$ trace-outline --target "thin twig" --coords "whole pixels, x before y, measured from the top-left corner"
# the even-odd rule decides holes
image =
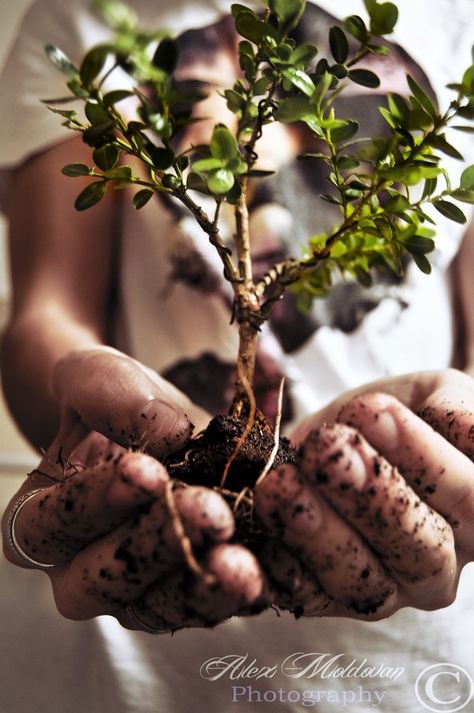
[[[246,501],[251,508],[253,505],[253,499],[251,498],[252,490],[247,486],[245,486],[236,497],[235,502],[233,508],[234,513],[237,511],[242,501]],[[247,493],[249,493],[249,497],[246,497]]]
[[[166,503],[169,510],[172,521],[173,528],[176,536],[181,546],[185,560],[192,572],[204,580],[207,585],[213,585],[216,580],[215,576],[204,570],[195,558],[192,548],[192,544],[184,529],[180,515],[177,509],[173,494],[173,480],[167,481],[165,493]]]
[[[277,408],[277,412],[275,417],[274,432],[274,445],[267,461],[262,471],[255,484],[255,488],[262,482],[270,470],[273,464],[273,462],[277,454],[279,446],[279,442],[281,419],[282,414],[283,392],[285,379],[284,376],[281,380],[279,390]]]

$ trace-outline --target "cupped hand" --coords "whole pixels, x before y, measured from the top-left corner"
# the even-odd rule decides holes
[[[159,459],[186,445],[194,428],[179,401],[202,427],[207,414],[188,403],[176,389],[139,363],[111,348],[76,350],[57,363],[53,380],[61,417],[59,433],[41,461],[8,506],[3,521],[5,556],[14,564],[26,566],[5,537],[9,516],[17,501],[30,491],[39,490],[21,506],[15,520],[15,537],[26,555],[40,563],[58,565],[48,570],[58,611],[69,618],[78,620],[111,613],[127,628],[138,628],[136,619],[128,614],[126,605],[133,604],[140,620],[152,628],[165,630],[214,624],[242,608],[256,605],[263,597],[265,581],[255,558],[247,549],[228,542],[234,533],[234,517],[224,498],[208,488],[173,484]]]
[[[383,380],[345,395],[301,425],[295,434],[295,442],[301,446],[297,465],[285,465],[269,473],[256,493],[256,510],[273,535],[260,556],[277,593],[275,603],[300,615],[347,616],[365,619],[381,619],[408,605],[427,610],[445,607],[455,600],[461,568],[474,557],[474,380],[455,369]]]

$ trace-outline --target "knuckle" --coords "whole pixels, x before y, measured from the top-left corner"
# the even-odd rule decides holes
[[[343,405],[336,419],[350,425],[352,420],[356,420],[365,413],[375,414],[388,408],[399,406],[400,404],[399,400],[393,396],[384,392],[379,391],[375,391],[364,394],[355,396]]]

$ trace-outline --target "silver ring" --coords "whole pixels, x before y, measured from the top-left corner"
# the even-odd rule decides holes
[[[18,499],[10,513],[8,518],[6,532],[7,530],[7,539],[10,546],[27,567],[43,570],[51,569],[59,566],[58,564],[42,563],[36,560],[26,553],[21,546],[18,541],[15,534],[15,525],[18,514],[25,503],[36,494],[44,490],[44,488],[38,488],[24,494],[23,496]]]
[[[126,605],[126,611],[130,618],[133,624],[137,626],[139,630],[155,635],[169,634],[172,631],[169,629],[161,629],[153,627],[147,624],[140,619],[133,607],[133,603]]]

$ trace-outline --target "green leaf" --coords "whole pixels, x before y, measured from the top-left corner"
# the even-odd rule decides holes
[[[396,213],[401,213],[407,210],[411,210],[411,205],[407,199],[399,194],[392,197],[387,203],[385,207],[388,212]]]
[[[236,18],[242,13],[249,13],[253,14],[248,7],[238,3],[233,3],[231,6],[231,13],[234,18]]]
[[[70,120],[77,116],[77,112],[73,110],[66,110],[60,109],[53,107],[47,107],[50,111],[63,117]]]
[[[459,188],[451,192],[450,196],[459,201],[467,203],[472,204],[474,203],[474,190],[471,190]]]
[[[114,168],[118,162],[119,158],[119,151],[115,145],[111,144],[107,144],[94,150],[93,157],[94,162],[102,171],[108,171]]]
[[[289,67],[282,70],[282,75],[297,88],[305,94],[310,97],[314,94],[315,86],[309,75],[302,70],[293,67]]]
[[[401,182],[407,185],[417,185],[422,178],[422,169],[415,166],[398,166],[381,171],[380,170],[380,175],[391,180]]]
[[[213,158],[229,161],[238,156],[239,152],[237,140],[231,131],[225,125],[218,125],[214,129],[210,144],[211,153]]]
[[[87,165],[79,163],[74,163],[66,165],[62,168],[61,172],[66,176],[71,177],[84,176],[90,174],[90,169]]]
[[[136,13],[129,7],[118,0],[93,0],[93,4],[95,8],[101,15],[104,19],[106,23],[116,30],[123,30],[132,29],[137,26],[138,20]]]
[[[466,95],[470,95],[474,94],[474,65],[470,66],[465,72],[463,76],[462,82],[462,86],[463,90]]]
[[[167,140],[171,138],[173,131],[172,125],[170,121],[164,117],[162,113],[153,113],[148,115],[147,120],[150,126],[157,134],[161,139]]]
[[[80,67],[80,77],[83,84],[89,87],[102,70],[104,66],[110,51],[110,46],[99,45],[88,51]]]
[[[303,44],[295,48],[295,49],[290,56],[289,61],[290,63],[303,68],[309,65],[310,63],[318,53],[318,48],[311,44]]]
[[[371,31],[374,35],[384,35],[389,34],[393,31],[398,19],[398,8],[393,2],[387,2],[382,4],[371,3],[371,9],[369,11],[371,21],[370,25]]]
[[[453,129],[464,132],[469,133],[474,133],[474,127],[463,125],[451,125],[450,128]]]
[[[84,141],[87,145],[95,147],[104,142],[104,140],[110,140],[109,135],[111,131],[115,126],[115,124],[112,120],[101,124],[95,125],[85,130],[82,135]]]
[[[110,107],[123,100],[131,96],[133,96],[133,92],[126,90],[115,90],[106,94],[103,98],[103,102],[106,107]]]
[[[423,273],[428,275],[431,274],[432,270],[431,264],[424,254],[414,253],[413,256],[414,261],[417,266]]]
[[[463,171],[461,176],[460,183],[461,188],[469,190],[474,189],[474,165],[471,165]]]
[[[148,147],[148,151],[153,162],[154,167],[159,170],[165,170],[169,168],[172,164],[174,160],[175,156],[172,150],[162,147],[157,147],[153,145]]]
[[[132,179],[133,174],[130,166],[120,166],[120,167],[109,170],[103,175],[110,180],[120,180],[128,182]]]
[[[464,160],[464,158],[460,152],[456,148],[449,144],[443,135],[439,135],[431,138],[430,143],[431,146],[441,151],[447,155],[455,159],[460,160]]]
[[[84,99],[88,98],[90,96],[90,92],[82,86],[79,76],[73,76],[71,80],[67,82],[67,86],[74,95],[79,98]]]
[[[444,216],[449,219],[455,222],[462,224],[466,224],[466,217],[459,207],[452,203],[448,201],[444,200],[438,200],[433,202],[433,206]]]
[[[368,31],[364,21],[361,17],[356,15],[352,15],[347,18],[344,23],[347,30],[351,35],[360,41],[363,42],[367,39]]]
[[[257,44],[259,44],[265,36],[277,37],[276,30],[267,23],[259,19],[251,12],[247,8],[247,12],[241,12],[236,16],[235,24],[237,32],[245,38]]]
[[[349,71],[348,75],[351,80],[360,85],[365,86],[371,88],[376,88],[380,86],[380,80],[378,76],[373,72],[369,70],[363,69],[355,69]]]
[[[327,92],[330,88],[332,81],[332,75],[328,72],[326,72],[316,79],[315,88],[311,100],[311,104],[319,111],[323,100]]]
[[[227,101],[227,106],[232,113],[242,112],[245,108],[246,103],[244,98],[234,90],[229,89],[224,91],[224,96]]]
[[[428,197],[434,193],[436,189],[437,185],[437,179],[436,177],[434,178],[429,178],[425,180],[425,184],[422,196],[422,200]]]
[[[138,191],[135,195],[133,199],[133,205],[136,210],[140,209],[147,204],[155,192],[147,188],[142,190]]]
[[[437,112],[433,103],[431,99],[424,89],[409,75],[407,75],[407,81],[410,89],[413,95],[417,100],[422,107],[432,119],[437,119]]]
[[[50,60],[55,66],[55,67],[68,76],[73,77],[77,77],[79,73],[78,69],[73,64],[62,50],[55,46],[51,45],[47,45],[45,48],[46,53]]]
[[[214,170],[218,168],[221,168],[225,167],[225,163],[222,159],[210,158],[206,158],[197,161],[193,163],[193,169],[197,172]]]
[[[85,112],[86,116],[90,122],[93,126],[100,125],[112,121],[111,118],[107,112],[100,104],[89,101],[85,106]]]
[[[329,33],[329,40],[331,53],[337,63],[344,64],[349,54],[349,46],[347,38],[343,30],[337,26],[331,26]]]
[[[278,17],[280,28],[285,34],[296,27],[303,13],[305,6],[305,0],[269,0],[269,9]]]
[[[105,181],[101,180],[102,181],[97,181],[90,184],[80,193],[75,202],[75,206],[76,210],[81,211],[88,209],[98,203],[104,196],[107,189],[107,185]]]
[[[210,191],[218,195],[224,194],[231,190],[234,184],[234,177],[231,171],[225,168],[221,168],[211,172],[208,179],[207,184]]]
[[[156,67],[162,70],[168,74],[172,74],[172,73],[176,67],[178,60],[178,50],[176,42],[171,38],[165,37],[160,42],[155,52],[151,63]]]
[[[278,120],[282,123],[292,123],[309,117],[316,118],[315,110],[307,97],[303,96],[298,96],[281,100],[277,113]]]
[[[331,130],[331,137],[333,142],[338,143],[342,141],[346,141],[356,135],[359,129],[359,124],[355,121],[349,120],[344,122],[345,125]]]
[[[409,237],[403,241],[405,246],[411,254],[424,254],[432,252],[435,248],[435,244],[433,240],[429,238],[418,235],[414,235]]]

